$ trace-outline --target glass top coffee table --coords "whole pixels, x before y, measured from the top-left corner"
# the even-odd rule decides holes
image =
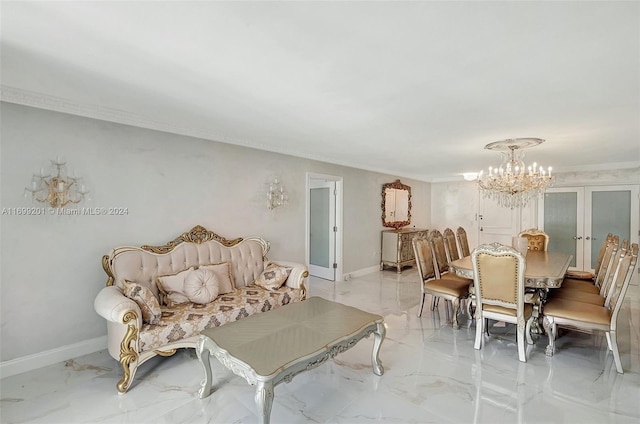
[[[211,391],[212,375],[209,359],[213,355],[227,368],[256,387],[255,399],[261,423],[269,423],[274,393],[274,386],[284,381],[289,382],[299,373],[316,367],[354,346],[357,342],[373,333],[374,337],[372,356],[373,373],[382,375],[384,370],[378,356],[385,333],[383,317],[318,297],[313,297],[306,300],[289,304],[270,311],[255,314],[237,321],[202,331],[196,350],[205,374],[199,393],[200,398],[208,397]]]

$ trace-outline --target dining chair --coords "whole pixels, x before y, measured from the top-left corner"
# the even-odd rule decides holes
[[[419,318],[422,314],[426,295],[429,294],[434,298],[442,298],[451,303],[452,307],[452,324],[454,329],[459,329],[459,325],[457,317],[460,309],[460,302],[468,296],[468,283],[456,279],[446,278],[441,278],[439,273],[435,265],[435,258],[430,241],[424,237],[417,237],[412,240],[413,249],[416,260],[416,265],[421,283],[421,297],[417,315]],[[435,309],[435,304],[432,303],[432,309]]]
[[[591,293],[599,293],[601,287],[611,270],[614,258],[619,248],[619,237],[615,234],[608,243],[603,254],[602,261],[595,278],[593,281],[578,279],[564,278],[559,292],[579,290]]]
[[[530,228],[519,233],[518,236],[520,237],[524,237],[528,239],[528,250],[532,250],[547,251],[549,242],[549,235],[543,231],[535,228]]]
[[[524,256],[514,248],[497,243],[480,245],[471,254],[474,271],[474,280],[476,303],[476,334],[474,348],[480,350],[484,342],[482,335],[485,331],[489,336],[488,319],[516,324],[518,357],[521,362],[526,362],[525,342],[529,344],[533,343],[530,333],[533,317],[533,308],[532,304],[524,302],[524,283],[525,260]]]
[[[622,245],[618,248],[617,244],[613,244],[607,248],[607,256],[611,258],[606,260],[605,268],[599,275],[603,277],[598,279],[599,285],[588,285],[589,288],[600,286],[597,293],[590,290],[585,290],[584,283],[576,283],[578,287],[572,286],[565,287],[561,286],[558,290],[554,290],[551,297],[556,298],[583,302],[601,306],[607,305],[614,288],[613,282],[615,271],[619,258],[624,255],[629,248],[629,244],[627,240],[623,240]]]
[[[613,237],[613,233],[608,233],[600,248],[598,258],[593,272],[581,270],[569,270],[565,273],[565,277],[568,278],[594,281],[597,274],[602,263],[602,259],[607,245]]]
[[[561,299],[551,299],[545,304],[543,312],[543,324],[549,339],[549,343],[546,349],[546,356],[552,356],[555,352],[555,341],[557,337],[557,327],[560,325],[587,331],[601,331],[605,332],[608,348],[613,354],[617,372],[623,373],[617,341],[617,318],[637,263],[638,245],[634,242],[624,255],[620,255],[613,278],[613,292],[609,301],[608,305],[601,306],[587,304],[580,302]]]
[[[451,228],[447,228],[442,232],[444,240],[447,261],[450,262],[461,258],[460,257],[456,243],[456,237],[454,233]]]
[[[473,287],[473,280],[468,278],[461,277],[450,271],[449,266],[449,262],[460,258],[455,247],[455,240],[451,238],[452,231],[448,228],[444,230],[444,234],[440,233],[439,230],[432,230],[428,235],[428,239],[432,245],[437,269],[441,277],[459,280],[460,281],[466,281],[469,287],[468,289],[469,295],[465,301],[466,305],[465,309],[470,320],[473,319],[472,309]],[[437,305],[437,299],[434,299],[434,305]],[[466,241],[466,232],[465,239]]]
[[[470,256],[470,251],[466,232],[464,228],[459,226],[456,231],[456,236],[459,246],[459,250],[461,257]]]

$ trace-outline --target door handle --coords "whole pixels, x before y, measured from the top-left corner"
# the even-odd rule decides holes
[[[586,240],[590,240],[592,239],[588,236],[587,235]],[[595,239],[594,238],[594,240],[595,240]]]
[[[573,239],[576,240],[581,240],[582,238],[582,236],[574,236]]]

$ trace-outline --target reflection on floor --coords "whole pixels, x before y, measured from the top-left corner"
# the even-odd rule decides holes
[[[559,338],[555,357],[545,357],[546,337],[542,335],[534,346],[528,347],[528,363],[518,362],[514,328],[510,325],[496,325],[481,352],[473,349],[475,326],[463,317],[461,330],[453,330],[445,315],[443,301],[435,312],[426,307],[422,319],[416,316],[420,288],[415,270],[407,269],[399,276],[393,271],[376,272],[347,282],[334,283],[312,277],[309,296],[319,296],[383,315],[386,321],[387,333],[380,356],[386,372],[381,378],[372,373],[370,358],[373,339],[363,340],[353,348],[321,366],[294,378],[292,383],[277,385],[271,418],[273,423],[464,423],[475,422],[498,423],[533,422],[548,423],[637,423],[640,417],[640,288],[636,285],[630,287],[620,316],[618,337],[625,374],[618,376],[603,336],[566,332]],[[212,359],[215,392],[201,401],[196,395],[203,372],[192,350],[183,349],[171,358],[156,357],[138,369],[132,389],[123,396],[117,396],[115,385],[121,373],[118,363],[103,351],[1,380],[1,423],[184,423],[257,423],[254,388]]]

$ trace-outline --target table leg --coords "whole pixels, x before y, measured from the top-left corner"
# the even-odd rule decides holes
[[[259,416],[259,422],[262,424],[269,424],[270,420],[270,416],[273,400],[274,395],[274,391],[273,383],[270,381],[265,382],[260,380],[257,384],[255,399]]]
[[[374,332],[374,343],[372,355],[372,363],[374,374],[379,375],[383,375],[384,369],[381,362],[379,358],[379,351],[386,334],[386,330],[383,323],[378,323],[375,331]]]
[[[201,387],[198,393],[200,398],[204,398],[210,395],[212,382],[212,375],[210,363],[210,351],[205,347],[206,339],[203,335],[197,343],[196,350],[197,356],[204,369],[205,377],[201,383]]]

